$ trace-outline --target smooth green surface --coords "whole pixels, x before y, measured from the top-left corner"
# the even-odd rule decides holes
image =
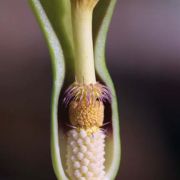
[[[119,117],[118,112],[117,99],[113,83],[107,69],[105,58],[105,47],[107,34],[110,22],[114,9],[116,2],[115,0],[107,0],[105,1],[100,1],[94,15],[94,45],[95,61],[95,65],[96,71],[97,73],[106,85],[110,88],[112,95],[112,105],[111,103],[112,111],[112,119],[113,133],[112,142],[109,142],[109,147],[113,147],[113,149],[107,149],[106,152],[108,151],[112,155],[108,155],[106,161],[108,161],[108,164],[109,168],[106,175],[110,179],[114,179],[119,169],[120,159],[121,154],[120,143]]]
[[[30,2],[33,9],[40,25],[46,39],[49,49],[51,57],[52,68],[53,76],[52,98],[51,105],[51,151],[52,159],[54,170],[56,175],[59,180],[65,180],[67,179],[62,165],[60,154],[59,138],[58,129],[58,116],[57,118],[58,112],[58,103],[60,91],[62,87],[64,79],[65,71],[65,66],[63,53],[61,45],[60,45],[56,34],[52,28],[52,27],[40,3],[38,0],[31,0]]]
[[[43,32],[47,42],[49,49],[51,57],[53,76],[52,102],[51,105],[51,150],[53,166],[57,177],[60,180],[64,180],[68,179],[65,174],[61,160],[60,152],[61,148],[59,144],[59,134],[63,134],[58,132],[58,104],[59,96],[64,80],[73,80],[73,75],[74,71],[73,64],[73,53],[72,30],[70,10],[70,0],[29,0],[33,10],[35,14]],[[102,80],[110,89],[113,95],[111,109],[112,107],[112,119],[113,133],[112,137],[107,138],[106,161],[106,166],[107,174],[106,174],[109,179],[114,179],[116,175],[119,168],[120,156],[120,149],[119,118],[118,113],[117,102],[114,87],[106,66],[105,59],[105,46],[107,33],[109,25],[114,8],[115,4],[115,0],[100,0],[97,7],[95,8],[93,20],[93,34],[94,42],[95,64],[95,68],[98,75]]]
[[[75,62],[75,71],[76,81],[80,83],[91,84],[92,82],[92,84],[96,83],[95,69],[94,66],[94,54],[93,50],[92,31],[92,21],[93,9],[83,8],[77,8],[74,4],[72,11],[72,18],[73,30],[74,40],[75,48],[74,46]]]
[[[74,56],[73,43],[72,26],[71,21],[71,12],[70,1],[68,0],[39,0],[39,1],[45,12],[47,17],[49,20],[52,27],[52,28],[56,34],[57,37],[61,45],[65,61],[64,61],[66,69],[65,74],[66,72],[66,76],[65,76],[68,80],[74,76],[74,64],[73,60]],[[47,34],[46,39],[48,39],[49,38]],[[31,0],[30,0],[30,2],[34,2]]]

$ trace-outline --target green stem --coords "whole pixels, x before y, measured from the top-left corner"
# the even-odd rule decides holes
[[[73,32],[74,40],[75,60],[75,77],[77,82],[82,83],[88,84],[93,83],[93,85],[96,81],[94,63],[93,43],[92,36],[92,18],[93,10],[90,8],[82,8],[78,6],[74,5],[74,7],[72,4],[72,18]]]

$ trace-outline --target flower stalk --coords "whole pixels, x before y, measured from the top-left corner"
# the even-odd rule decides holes
[[[93,10],[98,0],[71,0],[72,23],[73,33],[74,42],[75,58],[75,77],[77,82],[80,83],[89,84],[93,83],[92,84],[96,83],[96,81],[94,63],[93,43],[92,36],[92,20]]]

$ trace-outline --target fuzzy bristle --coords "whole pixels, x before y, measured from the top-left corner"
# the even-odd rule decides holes
[[[105,145],[105,135],[103,131],[102,130],[98,130],[98,131],[90,135],[88,135],[86,131],[82,129],[81,130],[73,129],[68,132],[68,139],[67,144],[68,142],[67,151],[67,160],[66,158],[67,166],[67,173],[71,180],[104,180],[105,178],[105,165],[104,167],[105,157],[104,159],[105,151],[104,149]]]
[[[102,102],[107,102],[111,103],[111,93],[108,87],[101,84],[97,82],[98,83],[92,84],[85,84],[74,82],[73,84],[69,86],[69,88],[65,91],[64,100],[63,100],[66,106],[67,105],[72,101],[76,101],[80,104],[81,102],[86,101],[88,107],[89,104],[95,104],[93,103],[97,101]]]

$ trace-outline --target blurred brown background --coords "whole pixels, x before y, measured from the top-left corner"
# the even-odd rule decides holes
[[[115,84],[119,100],[119,106],[121,122],[122,156],[121,166],[117,180],[176,180],[180,179],[179,175],[180,159],[180,64],[180,0],[119,0],[113,18],[107,42],[107,60],[108,66]],[[27,1],[21,0],[1,0],[0,3],[0,180],[12,180],[16,179],[21,180],[26,180],[30,179],[39,180],[54,180],[55,178],[52,168],[50,156],[49,143],[49,139],[51,78],[51,69],[48,50],[38,25],[28,5]]]

